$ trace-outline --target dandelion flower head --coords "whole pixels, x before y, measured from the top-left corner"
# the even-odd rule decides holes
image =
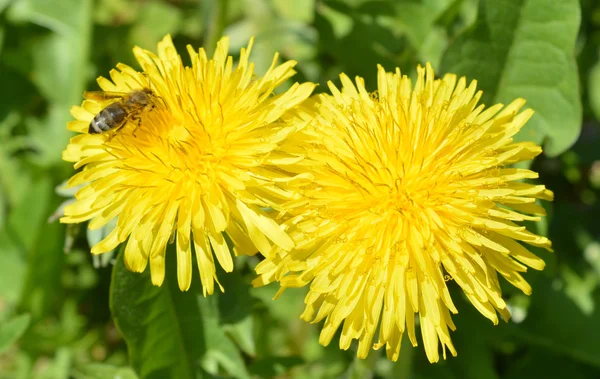
[[[93,247],[92,254],[108,252],[127,240],[124,252],[124,264],[132,271],[143,272],[149,261],[152,283],[160,286],[165,277],[165,253],[168,242],[176,243],[178,285],[183,291],[189,288],[192,276],[192,251],[195,255],[205,296],[213,292],[216,279],[214,256],[226,272],[233,269],[231,252],[224,233],[229,237],[235,254],[253,254],[258,250],[268,253],[273,245],[289,249],[294,241],[261,209],[288,196],[279,183],[287,180],[274,167],[279,157],[272,151],[298,126],[285,121],[289,111],[308,97],[314,88],[312,83],[297,84],[275,96],[272,91],[294,74],[294,60],[278,65],[278,55],[262,78],[254,75],[254,66],[249,60],[251,46],[242,50],[236,68],[228,55],[229,39],[224,37],[218,44],[214,56],[210,60],[203,49],[196,51],[188,46],[192,66],[184,66],[169,35],[158,44],[158,54],[135,47],[133,53],[143,69],[139,72],[121,63],[109,73],[112,81],[102,77],[97,80],[103,91],[128,93],[147,87],[153,92],[154,109],[144,112],[138,121],[130,120],[119,132],[87,134],[90,122],[110,101],[87,100],[71,109],[75,119],[67,127],[80,134],[72,138],[62,157],[82,170],[69,179],[69,185],[83,185],[76,195],[76,202],[66,208],[62,222],[75,223],[91,220],[88,227],[95,230],[116,217],[116,226],[106,238]]]
[[[390,74],[379,66],[377,93],[368,93],[361,77],[354,83],[345,75],[341,75],[342,90],[329,82],[331,95],[318,95],[315,112],[306,109],[305,116],[312,118],[310,126],[302,130],[287,149],[305,158],[301,161],[287,166],[288,170],[298,173],[310,170],[315,180],[294,189],[299,195],[278,210],[286,217],[284,224],[297,247],[289,251],[278,249],[256,267],[256,286],[279,280],[281,288],[310,286],[302,319],[316,323],[325,319],[319,342],[327,346],[341,326],[340,348],[348,349],[354,339],[358,340],[358,356],[364,359],[372,348],[385,347],[388,358],[395,361],[399,358],[402,336],[406,332],[413,346],[418,344],[415,328],[419,326],[426,354],[431,362],[438,362],[440,343],[445,359],[447,350],[456,355],[448,330],[455,330],[451,315],[458,312],[447,286],[453,280],[479,312],[496,324],[500,314],[505,320],[510,316],[501,293],[498,274],[525,293],[530,294],[531,288],[521,274],[529,267],[541,271],[544,261],[529,251],[527,245],[551,249],[550,241],[529,231],[518,222],[537,221],[546,213],[535,199],[552,200],[553,194],[543,186],[521,181],[537,178],[537,172],[508,166],[514,163],[533,159],[542,149],[532,142],[514,142],[513,137],[534,113],[529,109],[520,111],[526,101],[519,99],[504,107],[501,103],[488,108],[478,104],[482,93],[476,90],[476,84],[450,74],[435,80],[432,67],[419,67],[415,85],[398,70]]]

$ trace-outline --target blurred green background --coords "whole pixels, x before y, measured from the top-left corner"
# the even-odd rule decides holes
[[[0,0],[0,378],[195,378],[199,377],[364,378],[600,378],[600,200],[600,2],[593,0],[266,0],[147,0]],[[94,79],[121,62],[137,67],[130,49],[135,45],[153,50],[165,33],[171,33],[181,53],[187,43],[212,50],[221,34],[231,36],[231,54],[236,55],[252,35],[257,36],[252,58],[261,74],[276,51],[299,62],[297,80],[319,82],[317,91],[324,91],[328,80],[336,81],[340,72],[363,76],[372,90],[378,62],[390,71],[397,66],[414,77],[416,65],[431,61],[438,74],[453,72],[479,80],[487,104],[525,97],[537,113],[518,137],[543,143],[546,153],[533,163],[542,182],[555,192],[556,200],[547,206],[549,218],[532,228],[551,237],[556,253],[539,253],[548,262],[545,271],[525,274],[534,289],[529,298],[507,285],[504,292],[514,319],[495,327],[475,311],[456,288],[451,289],[460,313],[454,317],[458,330],[452,335],[459,355],[431,366],[422,349],[404,343],[400,361],[394,364],[375,351],[365,361],[355,360],[355,350],[339,351],[336,338],[326,349],[318,344],[319,325],[310,325],[298,319],[303,307],[304,290],[288,291],[278,302],[271,301],[277,286],[253,289],[249,285],[257,258],[236,259],[236,272],[218,275],[227,292],[204,299],[197,285],[182,295],[169,275],[163,288],[151,287],[148,276],[128,273],[115,253],[92,258],[88,247],[100,240],[110,227],[90,233],[83,227],[60,225],[55,219],[74,192],[61,186],[74,170],[60,158],[71,134],[65,128],[71,106],[80,103],[82,91],[98,89]],[[110,289],[113,278],[119,287]]]

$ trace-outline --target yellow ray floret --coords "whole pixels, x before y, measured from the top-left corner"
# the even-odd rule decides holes
[[[228,234],[236,254],[254,254],[258,248],[267,254],[273,244],[287,250],[293,247],[293,240],[262,210],[273,202],[287,201],[291,195],[279,184],[291,179],[273,169],[270,155],[288,135],[299,128],[299,123],[286,122],[291,110],[311,95],[314,85],[310,83],[292,85],[290,89],[278,95],[273,95],[273,90],[293,75],[295,62],[290,60],[278,66],[276,54],[270,69],[261,77],[256,77],[249,57],[251,46],[242,50],[236,68],[228,55],[229,39],[224,37],[218,44],[213,58],[209,59],[203,49],[196,51],[188,47],[192,66],[184,66],[168,35],[158,45],[158,55],[136,47],[134,53],[142,68],[141,73],[121,63],[111,73],[111,80],[100,77],[98,82],[103,91],[127,93],[144,88],[153,90],[154,107],[128,122],[122,129],[96,134],[87,134],[90,122],[110,101],[87,100],[71,111],[75,120],[69,123],[68,128],[81,134],[72,138],[62,157],[82,170],[69,179],[70,186],[85,185],[76,195],[77,201],[66,208],[62,222],[72,223],[90,220],[90,229],[98,228],[117,217],[117,227],[91,250],[95,254],[106,252],[127,241],[124,253],[126,267],[140,273],[150,264],[152,282],[160,286],[164,279],[166,247],[170,240],[176,244],[178,281],[182,291],[189,288],[192,276],[192,251],[195,255],[205,295],[213,293],[216,278],[214,256],[226,272],[233,269],[231,252],[223,233]]]
[[[319,342],[327,345],[341,326],[340,348],[348,349],[353,339],[358,339],[358,356],[364,359],[372,348],[385,347],[388,358],[395,361],[399,358],[402,336],[406,332],[413,345],[417,345],[415,327],[419,324],[426,354],[431,362],[439,361],[439,344],[445,358],[447,350],[456,355],[449,331],[455,329],[450,315],[457,312],[446,283],[453,279],[477,309],[494,323],[498,322],[498,313],[505,319],[510,317],[499,286],[498,274],[528,295],[532,289],[520,274],[528,268],[543,269],[544,261],[529,251],[527,245],[551,249],[551,243],[547,238],[533,234],[516,222],[538,221],[545,212],[536,199],[552,200],[553,194],[542,185],[530,184],[521,180],[537,178],[537,173],[526,169],[510,168],[510,164],[533,159],[542,149],[531,142],[514,142],[513,137],[533,114],[531,110],[520,111],[526,101],[519,99],[506,106],[496,105],[486,109],[478,103],[482,93],[476,90],[476,83],[451,75],[435,80],[432,67],[419,67],[416,84],[399,72],[387,73],[379,66],[377,93],[368,93],[361,78],[354,84],[346,75],[341,75],[342,90],[329,82],[331,95],[320,95],[299,113],[309,124],[284,145],[284,150],[303,159],[284,165],[292,174],[311,172],[312,182],[288,182],[286,187],[297,195],[278,208],[296,245],[291,251],[277,248],[257,267],[256,286],[279,280],[282,289],[310,285],[302,318],[313,323],[325,320]]]

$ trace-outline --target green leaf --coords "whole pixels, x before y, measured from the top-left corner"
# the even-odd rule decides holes
[[[95,2],[94,11],[94,22],[101,25],[114,26],[116,21],[120,24],[129,24],[133,22],[139,14],[142,3],[135,0],[100,0]]]
[[[283,375],[293,367],[301,365],[305,363],[301,357],[293,356],[287,357],[269,357],[255,360],[249,367],[250,373],[260,378],[267,378],[276,377],[280,375]]]
[[[13,318],[7,321],[0,324],[0,354],[5,352],[22,336],[28,327],[30,323],[31,318],[29,314],[25,314]]]
[[[520,359],[519,364],[513,366],[503,378],[508,379],[552,378],[558,378],[581,379],[598,377],[599,372],[587,367],[583,367],[575,362],[563,356],[548,353],[544,351],[537,350],[533,350]]]
[[[344,378],[351,379],[372,378],[374,373],[375,366],[381,354],[381,351],[371,351],[365,359],[361,359],[355,356],[352,363],[349,367],[347,372],[345,373]]]
[[[0,230],[0,258],[2,262],[0,265],[0,301],[5,303],[7,307],[11,308],[15,307],[20,300],[23,288],[25,274],[27,266],[26,255],[22,249],[14,242],[6,230]]]
[[[169,33],[173,35],[177,33],[183,17],[181,10],[166,2],[158,1],[149,1],[143,5],[139,11],[138,17],[131,30],[129,36],[129,41],[130,45],[137,45],[143,48],[155,50],[157,42],[161,40],[165,35]]]
[[[17,206],[25,193],[27,193],[33,177],[22,160],[16,159],[15,154],[20,150],[28,147],[24,140],[21,136],[13,136],[13,131],[19,123],[20,118],[16,112],[11,112],[0,124],[0,138],[3,142],[0,146],[0,208],[6,207],[11,208]],[[0,229],[4,228],[5,218],[4,209],[0,209]]]
[[[14,0],[0,0],[0,12],[1,12]]]
[[[271,2],[276,9],[279,15],[284,18],[289,19],[297,20],[303,22],[309,23],[313,21],[314,15],[315,4],[315,0],[297,0],[292,2],[285,0],[271,0]]]
[[[135,373],[132,368],[128,367],[117,367],[112,365],[101,363],[90,363],[79,369],[80,373],[75,375],[75,379],[137,379],[138,377]]]
[[[69,379],[70,377],[69,373],[70,373],[74,357],[73,352],[68,348],[64,347],[58,349],[54,358],[47,367],[46,367],[34,376],[34,379]]]
[[[4,44],[5,34],[5,30],[3,26],[0,26],[0,53],[1,55]],[[1,9],[2,5],[0,2],[0,11],[1,13]]]
[[[58,225],[53,225],[45,229],[45,222],[50,212],[50,199],[52,195],[52,186],[49,178],[45,175],[40,177],[25,188],[18,203],[14,205],[7,221],[6,230],[0,231],[0,256],[3,263],[0,267],[0,296],[12,306],[20,301],[23,293],[30,297],[31,284],[36,283],[42,286],[47,277],[41,273],[55,266],[49,263],[57,257],[51,241],[61,237],[56,233]],[[50,240],[42,241],[44,235],[48,235]],[[37,245],[41,241],[42,245],[38,250]],[[26,265],[29,259],[33,264]],[[62,258],[60,253],[57,258]],[[52,279],[60,279],[56,277]]]
[[[26,251],[30,251],[33,247],[41,231],[41,226],[46,220],[50,212],[50,199],[52,195],[52,186],[49,176],[41,176],[28,187],[19,204],[15,206],[9,217],[8,224],[9,229],[14,240]]]
[[[92,5],[90,0],[66,0],[58,2],[51,2],[43,0],[20,0],[11,9],[12,17],[24,21],[28,21],[47,28],[54,32],[49,37],[40,39],[39,44],[32,48],[35,63],[33,78],[45,97],[56,103],[69,105],[79,100],[87,78],[85,70],[90,46]]]
[[[317,34],[310,22],[313,16],[314,0],[290,1],[276,1],[256,0],[251,7],[244,7],[246,17],[228,26],[223,33],[229,36],[231,43],[230,50],[237,51],[248,44],[249,36],[255,35],[260,37],[255,40],[252,55],[252,60],[255,64],[256,72],[262,75],[272,63],[274,53],[279,52],[285,60],[292,59],[298,61],[297,68],[303,72],[310,72],[312,67],[310,63],[316,57]],[[313,76],[310,80],[317,80]]]
[[[556,289],[552,282],[541,275],[537,275],[537,280],[532,282],[533,292],[527,317],[522,324],[510,324],[514,337],[532,344],[549,350],[554,354],[558,354],[566,356],[581,362],[600,367],[600,311],[597,306],[592,313],[588,315],[584,314],[563,292]],[[600,294],[597,290],[594,295],[595,304],[600,302]]]
[[[113,219],[106,224],[102,227],[97,229],[92,229],[86,228],[86,233],[88,245],[91,247],[95,245],[109,235],[111,231],[115,228],[116,224],[116,219]],[[94,255],[93,257],[94,267],[98,268],[101,267],[106,267],[113,259],[115,249],[107,252],[100,255]]]
[[[548,155],[555,156],[569,148],[575,141],[580,133],[582,117],[582,108],[580,102],[578,73],[574,53],[574,48],[580,22],[580,10],[578,0],[553,1],[543,0],[481,0],[478,17],[474,26],[452,43],[446,52],[442,62],[442,72],[450,72],[478,80],[480,89],[484,91],[483,102],[488,105],[499,103],[507,104],[516,98],[523,97],[536,113],[516,137],[521,140],[531,140],[541,144],[546,138],[545,150]]]
[[[415,362],[414,373],[419,373],[424,378],[483,379],[498,379],[499,375],[496,372],[494,361],[495,357],[493,348],[502,343],[508,330],[506,324],[502,321],[496,326],[478,312],[466,298],[459,287],[451,282],[450,288],[455,305],[460,312],[456,315],[452,315],[452,319],[456,326],[456,331],[451,333],[451,337],[457,352],[457,357],[453,357],[448,351],[445,361],[440,355],[440,362],[431,365],[427,359],[422,344],[416,348],[414,354],[419,357]],[[413,349],[409,341],[404,340],[401,355],[407,350]]]
[[[590,107],[596,119],[600,121],[600,60],[590,69],[588,83],[588,95],[589,99]]]
[[[254,322],[252,312],[252,308],[256,300],[251,296],[250,291],[249,280],[244,280],[237,270],[231,273],[225,273],[221,270],[220,281],[225,289],[225,292],[217,296],[220,316],[220,322],[224,330],[237,344],[245,353],[251,356],[256,356],[256,347],[254,337]]]
[[[53,194],[53,186],[48,176],[42,174],[29,187],[19,203],[10,214],[7,225],[13,248],[18,249],[20,259],[28,262],[25,273],[18,278],[23,284],[21,304],[29,310],[34,318],[46,313],[55,305],[57,294],[62,291],[60,273],[64,259],[62,248],[63,234],[64,227],[57,223],[48,224],[47,220],[54,207],[51,202]],[[13,256],[13,263],[16,263],[17,258]]]
[[[176,277],[174,254],[167,252],[167,272],[162,287],[152,286],[148,269],[142,274],[129,272],[124,266],[123,253],[119,254],[113,273],[110,304],[113,316],[127,343],[132,365],[140,377],[149,378],[175,377],[180,378],[195,378],[201,374],[203,369],[214,375],[219,373],[219,366],[235,378],[249,378],[241,354],[234,344],[227,336],[221,326],[219,309],[217,301],[219,293],[203,298],[199,275],[195,269],[191,289],[185,293],[179,290]]]
[[[81,101],[81,96],[90,73],[88,69],[92,20],[92,0],[65,0],[58,2],[51,2],[43,0],[22,0],[15,3],[10,9],[10,19],[18,21],[26,21],[46,28],[54,32],[37,39],[29,47],[33,60],[33,66],[31,74],[31,80],[50,104],[49,115],[39,120],[28,119],[28,124],[35,149],[39,156],[37,162],[42,165],[51,165],[61,162],[61,151],[67,143],[71,133],[66,128],[66,123],[70,118],[68,111],[70,106]]]

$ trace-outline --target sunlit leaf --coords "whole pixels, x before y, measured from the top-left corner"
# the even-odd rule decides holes
[[[506,104],[521,96],[536,113],[521,131],[517,138],[523,140],[531,140],[539,143],[546,141],[545,150],[548,155],[554,156],[568,149],[576,140],[581,130],[582,112],[579,95],[578,72],[574,55],[575,40],[579,29],[580,17],[579,1],[573,0],[556,1],[538,0],[522,1],[518,0],[481,0],[478,17],[475,26],[453,42],[447,51],[442,62],[442,71],[465,75],[470,79],[477,79],[479,88],[484,91],[483,102],[487,104],[502,103]]]

